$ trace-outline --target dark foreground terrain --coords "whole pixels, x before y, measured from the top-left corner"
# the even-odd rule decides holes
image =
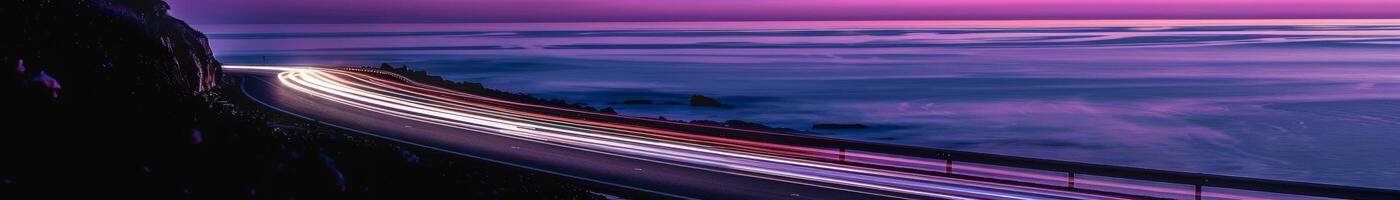
[[[18,0],[0,3],[0,20],[10,33],[0,46],[0,90],[4,95],[5,124],[0,139],[0,200],[18,197],[46,199],[87,196],[152,198],[156,199],[179,198],[355,199],[362,198],[418,199],[427,198],[506,199],[590,199],[605,198],[598,192],[619,193],[568,179],[397,144],[323,126],[262,108],[246,101],[232,80],[223,76],[219,62],[214,59],[204,35],[165,13],[170,7],[160,0],[85,0],[63,1]]]

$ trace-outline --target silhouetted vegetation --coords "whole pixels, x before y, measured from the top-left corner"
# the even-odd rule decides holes
[[[728,120],[724,122],[720,122],[709,120],[693,120],[688,122],[689,123],[734,128],[744,129],[765,131],[783,133],[801,133],[805,131],[788,128],[783,128],[771,127],[766,125],[755,123],[738,120]]]
[[[564,100],[555,98],[551,99],[546,99],[535,97],[526,93],[521,93],[492,89],[484,87],[481,83],[463,81],[459,82],[455,81],[447,80],[439,76],[429,74],[425,71],[408,69],[408,66],[394,67],[386,63],[380,65],[377,69],[393,72],[404,76],[418,82],[472,94],[504,100],[560,108],[594,112],[602,112],[602,110],[587,105],[583,103],[569,103]],[[604,108],[610,110],[610,108]]]
[[[584,111],[611,114],[618,114],[612,107],[598,109],[579,103],[572,104],[560,99],[552,99],[546,100],[523,93],[518,93],[486,88],[482,84],[464,81],[458,82],[444,79],[440,76],[430,75],[425,71],[409,69],[405,66],[395,67],[386,63],[376,68],[398,74],[418,82],[477,95],[518,102]],[[738,120],[729,120],[722,122],[707,120],[694,120],[690,121],[668,120],[677,122],[716,126],[782,133],[811,133],[804,131],[788,128],[771,127],[766,125]],[[733,107],[712,98],[700,95],[692,95],[690,106],[707,107]],[[632,104],[652,103],[650,100],[627,100]],[[656,119],[667,120],[663,116]]]

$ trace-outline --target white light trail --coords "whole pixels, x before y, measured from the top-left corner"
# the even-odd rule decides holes
[[[479,133],[519,139],[568,148],[642,159],[667,164],[825,187],[843,187],[850,191],[860,190],[949,199],[1038,199],[1053,198],[1076,199],[1121,199],[1116,197],[1033,187],[977,181],[861,167],[814,159],[814,153],[831,153],[830,149],[818,149],[707,137],[637,126],[596,122],[522,111],[491,104],[510,105],[515,104],[435,87],[401,83],[368,75],[374,71],[298,67],[224,66],[228,69],[269,71],[276,74],[282,86],[323,100],[393,117],[473,131]],[[846,155],[851,157],[903,163],[938,164],[933,162],[851,153]],[[965,169],[1007,174],[1034,179],[1054,179],[1048,175],[1019,175],[1008,171],[971,167]],[[1085,180],[1076,184],[1113,186],[1122,184]],[[1211,193],[1207,196],[1238,199],[1245,197]],[[1175,190],[1157,190],[1157,192],[1183,193]],[[1132,186],[1150,190],[1156,188]],[[396,74],[384,73],[401,79]]]

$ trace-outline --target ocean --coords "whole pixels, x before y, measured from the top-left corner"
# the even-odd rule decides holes
[[[853,21],[825,22],[505,23],[449,24],[207,24],[194,26],[207,34],[219,60],[227,64],[333,66],[405,65],[451,79],[484,83],[489,87],[614,108],[623,115],[689,120],[740,120],[812,131],[821,136],[1061,160],[1263,178],[1400,189],[1400,47],[1400,20],[1042,20],[1034,21]],[[714,97],[734,108],[689,107],[662,102],[685,102],[695,94]],[[850,130],[810,130],[814,123],[860,123],[871,128]],[[653,100],[652,105],[610,104],[627,100]]]

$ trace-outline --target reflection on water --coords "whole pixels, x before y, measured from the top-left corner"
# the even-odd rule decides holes
[[[405,64],[458,80],[482,82],[488,86],[597,104],[633,99],[684,102],[690,94],[705,94],[737,106],[729,109],[663,105],[614,105],[622,114],[680,119],[740,119],[784,127],[807,128],[813,123],[864,123],[871,129],[818,132],[828,136],[1015,155],[1121,165],[1377,187],[1400,188],[1400,125],[1400,20],[1197,20],[1189,21],[946,21],[485,24],[199,25],[208,34],[222,62],[244,64],[345,65]]]

